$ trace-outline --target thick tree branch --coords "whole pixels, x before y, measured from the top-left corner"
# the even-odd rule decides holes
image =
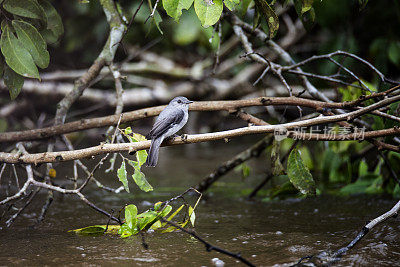
[[[51,162],[57,162],[68,161],[95,156],[101,154],[126,151],[131,152],[150,148],[150,141],[140,141],[142,142],[115,144],[101,144],[97,146],[71,151],[48,152],[23,155],[16,153],[10,153],[0,152],[0,162],[13,163],[20,163],[37,164]],[[255,126],[244,127],[232,130],[210,133],[191,135],[185,135],[184,138],[178,137],[164,143],[163,146],[178,145],[219,140],[252,134],[261,134],[270,133],[281,130],[283,128],[289,130],[297,128],[346,120],[348,114],[335,115],[337,116],[321,117],[306,120],[277,125]],[[400,129],[397,127],[388,129],[373,131],[368,131],[363,134],[357,133],[332,135],[316,134],[310,134],[310,140],[330,140],[334,141],[357,140],[362,140],[380,137],[395,136],[400,136]],[[289,134],[289,137],[298,138],[295,132],[293,135]],[[398,147],[394,146],[394,151],[398,151]],[[355,114],[353,112],[349,114]]]
[[[284,105],[297,106],[313,108],[318,111],[324,108],[347,108],[356,107],[364,101],[368,99],[384,96],[388,93],[376,93],[368,96],[364,96],[354,101],[335,103],[329,103],[315,100],[293,97],[262,97],[242,100],[230,101],[202,101],[196,102],[190,105],[190,111],[218,111],[225,110],[230,112],[234,112],[240,108],[255,106],[279,106]],[[36,129],[14,132],[10,132],[0,133],[0,142],[12,142],[32,140],[43,139],[67,133],[78,131],[115,125],[118,123],[119,115],[113,115],[96,118],[81,120],[54,126]],[[128,112],[122,113],[121,123],[130,122],[148,117],[155,116],[159,114],[165,106],[158,106],[156,107],[146,108]]]

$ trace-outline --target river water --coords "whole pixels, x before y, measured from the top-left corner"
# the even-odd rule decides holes
[[[259,198],[253,201],[246,200],[243,193],[247,192],[263,178],[263,160],[268,160],[264,156],[251,162],[252,167],[250,177],[243,181],[239,173],[232,172],[221,180],[201,202],[196,210],[196,232],[210,243],[233,252],[241,252],[242,256],[258,266],[287,266],[296,262],[302,257],[324,251],[336,250],[351,241],[366,222],[390,209],[397,201],[373,196],[342,197],[322,196],[310,199],[289,199],[277,201],[263,202]],[[226,267],[240,265],[237,261],[216,252],[207,252],[202,244],[182,232],[164,233],[147,233],[145,239],[149,246],[147,250],[143,248],[140,237],[122,239],[117,236],[108,235],[100,236],[80,236],[67,231],[95,224],[107,224],[107,218],[91,209],[74,196],[62,196],[55,193],[55,200],[41,226],[35,229],[31,228],[45,198],[44,192],[39,195],[38,200],[19,217],[11,228],[0,230],[0,266],[15,265],[27,266],[48,265],[93,265],[148,266],[214,266],[211,259],[218,258],[224,262]],[[157,168],[144,171],[155,190],[150,193],[139,192],[131,182],[132,193],[114,194],[99,190],[92,184],[83,191],[89,199],[105,210],[118,210],[126,204],[136,204],[141,212],[148,209],[152,203],[174,197],[198,182],[222,161],[228,159],[248,146],[247,142],[233,141],[232,146],[219,143],[181,147],[163,148]],[[400,219],[391,219],[375,228],[336,265],[338,266],[400,266]],[[107,185],[120,186],[115,174],[103,174],[99,171],[96,177]],[[69,169],[65,169],[65,174],[58,169],[58,176],[62,182],[63,175],[71,175]],[[192,203],[196,197],[192,196],[186,199]]]

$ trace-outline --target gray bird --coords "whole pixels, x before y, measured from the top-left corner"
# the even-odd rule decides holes
[[[186,97],[178,96],[171,100],[167,107],[161,112],[157,118],[153,127],[149,133],[146,137],[147,139],[151,139],[151,144],[146,162],[146,166],[151,167],[155,167],[157,163],[158,159],[159,149],[162,142],[169,137],[174,135],[187,123],[188,117],[188,108],[190,103],[193,103],[193,101],[189,101]]]

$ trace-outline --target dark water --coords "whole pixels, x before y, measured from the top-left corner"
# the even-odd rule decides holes
[[[247,201],[240,193],[252,187],[263,178],[263,163],[267,159],[263,157],[252,162],[252,172],[250,177],[243,182],[238,173],[232,172],[219,183],[212,194],[200,203],[196,211],[196,232],[213,244],[234,252],[241,252],[243,256],[258,266],[283,266],[293,264],[302,257],[325,250],[335,250],[350,241],[367,221],[385,212],[395,204],[395,200],[366,196],[343,198],[327,196],[301,200],[293,199],[273,202]],[[79,236],[66,231],[94,224],[105,224],[108,219],[94,211],[75,197],[55,195],[55,200],[43,224],[37,229],[30,228],[39,212],[44,198],[43,193],[33,207],[27,209],[24,215],[17,219],[12,228],[0,230],[0,265],[83,265],[164,266],[213,266],[212,258],[220,258],[228,266],[240,265],[236,261],[215,252],[207,252],[202,244],[180,232],[164,234],[150,233],[145,236],[149,247],[148,251],[142,247],[140,237],[121,239],[116,236],[99,236],[95,237]],[[235,143],[232,147],[217,143],[211,146],[192,146],[191,151],[175,148],[163,149],[158,168],[145,171],[155,189],[153,193],[141,193],[132,186],[133,192],[116,195],[98,190],[92,184],[85,192],[88,198],[106,210],[118,210],[125,204],[136,204],[141,212],[149,208],[149,203],[168,199],[182,192],[190,186],[194,185],[223,160],[228,159],[245,148],[246,144]],[[353,265],[360,266],[400,266],[400,219],[391,219],[372,230],[337,266]],[[119,186],[115,175],[103,175],[98,172],[97,177],[104,183]],[[187,201],[193,201],[195,197],[189,197]],[[167,160],[175,156],[177,160]]]

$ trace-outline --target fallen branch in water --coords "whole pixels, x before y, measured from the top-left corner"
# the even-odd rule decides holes
[[[392,217],[396,218],[400,209],[400,200],[390,210],[374,219],[368,222],[351,242],[347,245],[334,252],[334,253],[328,256],[326,252],[322,252],[316,255],[307,256],[300,259],[296,265],[301,265],[305,259],[311,260],[315,258],[326,262],[322,265],[330,266],[340,260],[342,256],[355,246],[355,245],[365,237],[372,228]]]

